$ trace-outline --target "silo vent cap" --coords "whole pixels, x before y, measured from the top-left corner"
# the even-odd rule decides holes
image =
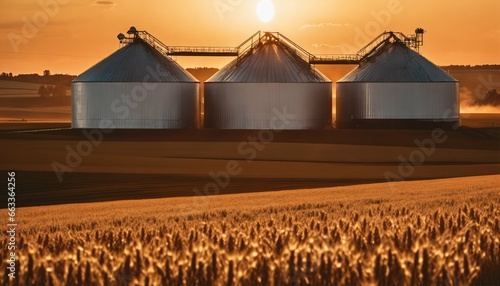
[[[133,26],[131,26],[129,30],[126,32],[129,34],[135,34],[137,33],[137,29]]]

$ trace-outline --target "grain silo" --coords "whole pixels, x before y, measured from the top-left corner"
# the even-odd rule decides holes
[[[459,82],[443,70],[410,48],[395,35],[390,32],[390,36],[383,42],[351,72],[337,82],[336,107],[336,126],[340,128],[421,128],[450,127],[459,123]]]
[[[119,34],[120,41],[126,43],[123,47],[83,73],[72,82],[72,128],[78,128],[156,129],[179,128],[199,128],[199,82],[172,59],[162,54],[150,44],[141,38],[133,26],[129,32],[131,38],[125,38],[123,34]]]
[[[246,52],[242,53],[238,58],[227,65],[205,82],[205,95],[204,99],[205,109],[205,127],[223,129],[322,129],[331,127],[332,105],[332,82],[307,62],[306,52],[279,33],[259,33]],[[278,124],[275,120],[281,120],[285,112],[287,119]]]

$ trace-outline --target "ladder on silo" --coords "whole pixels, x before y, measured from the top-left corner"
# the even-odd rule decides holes
[[[369,58],[384,44],[391,41],[397,41],[405,43],[409,47],[419,52],[419,47],[423,45],[423,34],[425,31],[421,28],[417,28],[414,35],[407,36],[400,32],[384,32],[375,38],[370,42],[359,50],[356,54],[319,55],[314,55],[309,62],[312,64],[358,64]]]

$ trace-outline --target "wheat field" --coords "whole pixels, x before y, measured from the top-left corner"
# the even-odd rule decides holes
[[[1,285],[494,285],[500,282],[500,193],[498,185],[500,175],[395,183],[390,189],[385,183],[317,189],[188,198],[177,198],[21,208],[17,210],[18,228],[17,279],[10,281],[2,274]],[[7,238],[3,238],[0,247],[6,249]]]

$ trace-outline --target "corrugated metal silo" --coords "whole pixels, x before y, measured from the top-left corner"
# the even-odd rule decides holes
[[[129,43],[82,74],[72,82],[72,127],[77,128],[158,129],[195,128],[199,127],[199,82],[173,60],[163,55],[140,38],[136,37]]]
[[[365,60],[356,68],[336,83],[336,113],[337,117],[336,126],[340,128],[362,128],[366,127],[383,128],[425,128],[441,126],[450,127],[459,122],[459,82],[443,70],[406,46],[403,42],[397,41],[393,42],[387,41],[378,48],[373,55]]]
[[[229,64],[205,82],[205,127],[223,129],[319,129],[331,127],[332,105],[332,82],[317,70],[309,65],[307,61],[298,54],[297,50],[274,33],[265,33],[252,47],[248,52]],[[282,121],[285,112],[287,119]],[[281,123],[275,122],[282,119]]]

